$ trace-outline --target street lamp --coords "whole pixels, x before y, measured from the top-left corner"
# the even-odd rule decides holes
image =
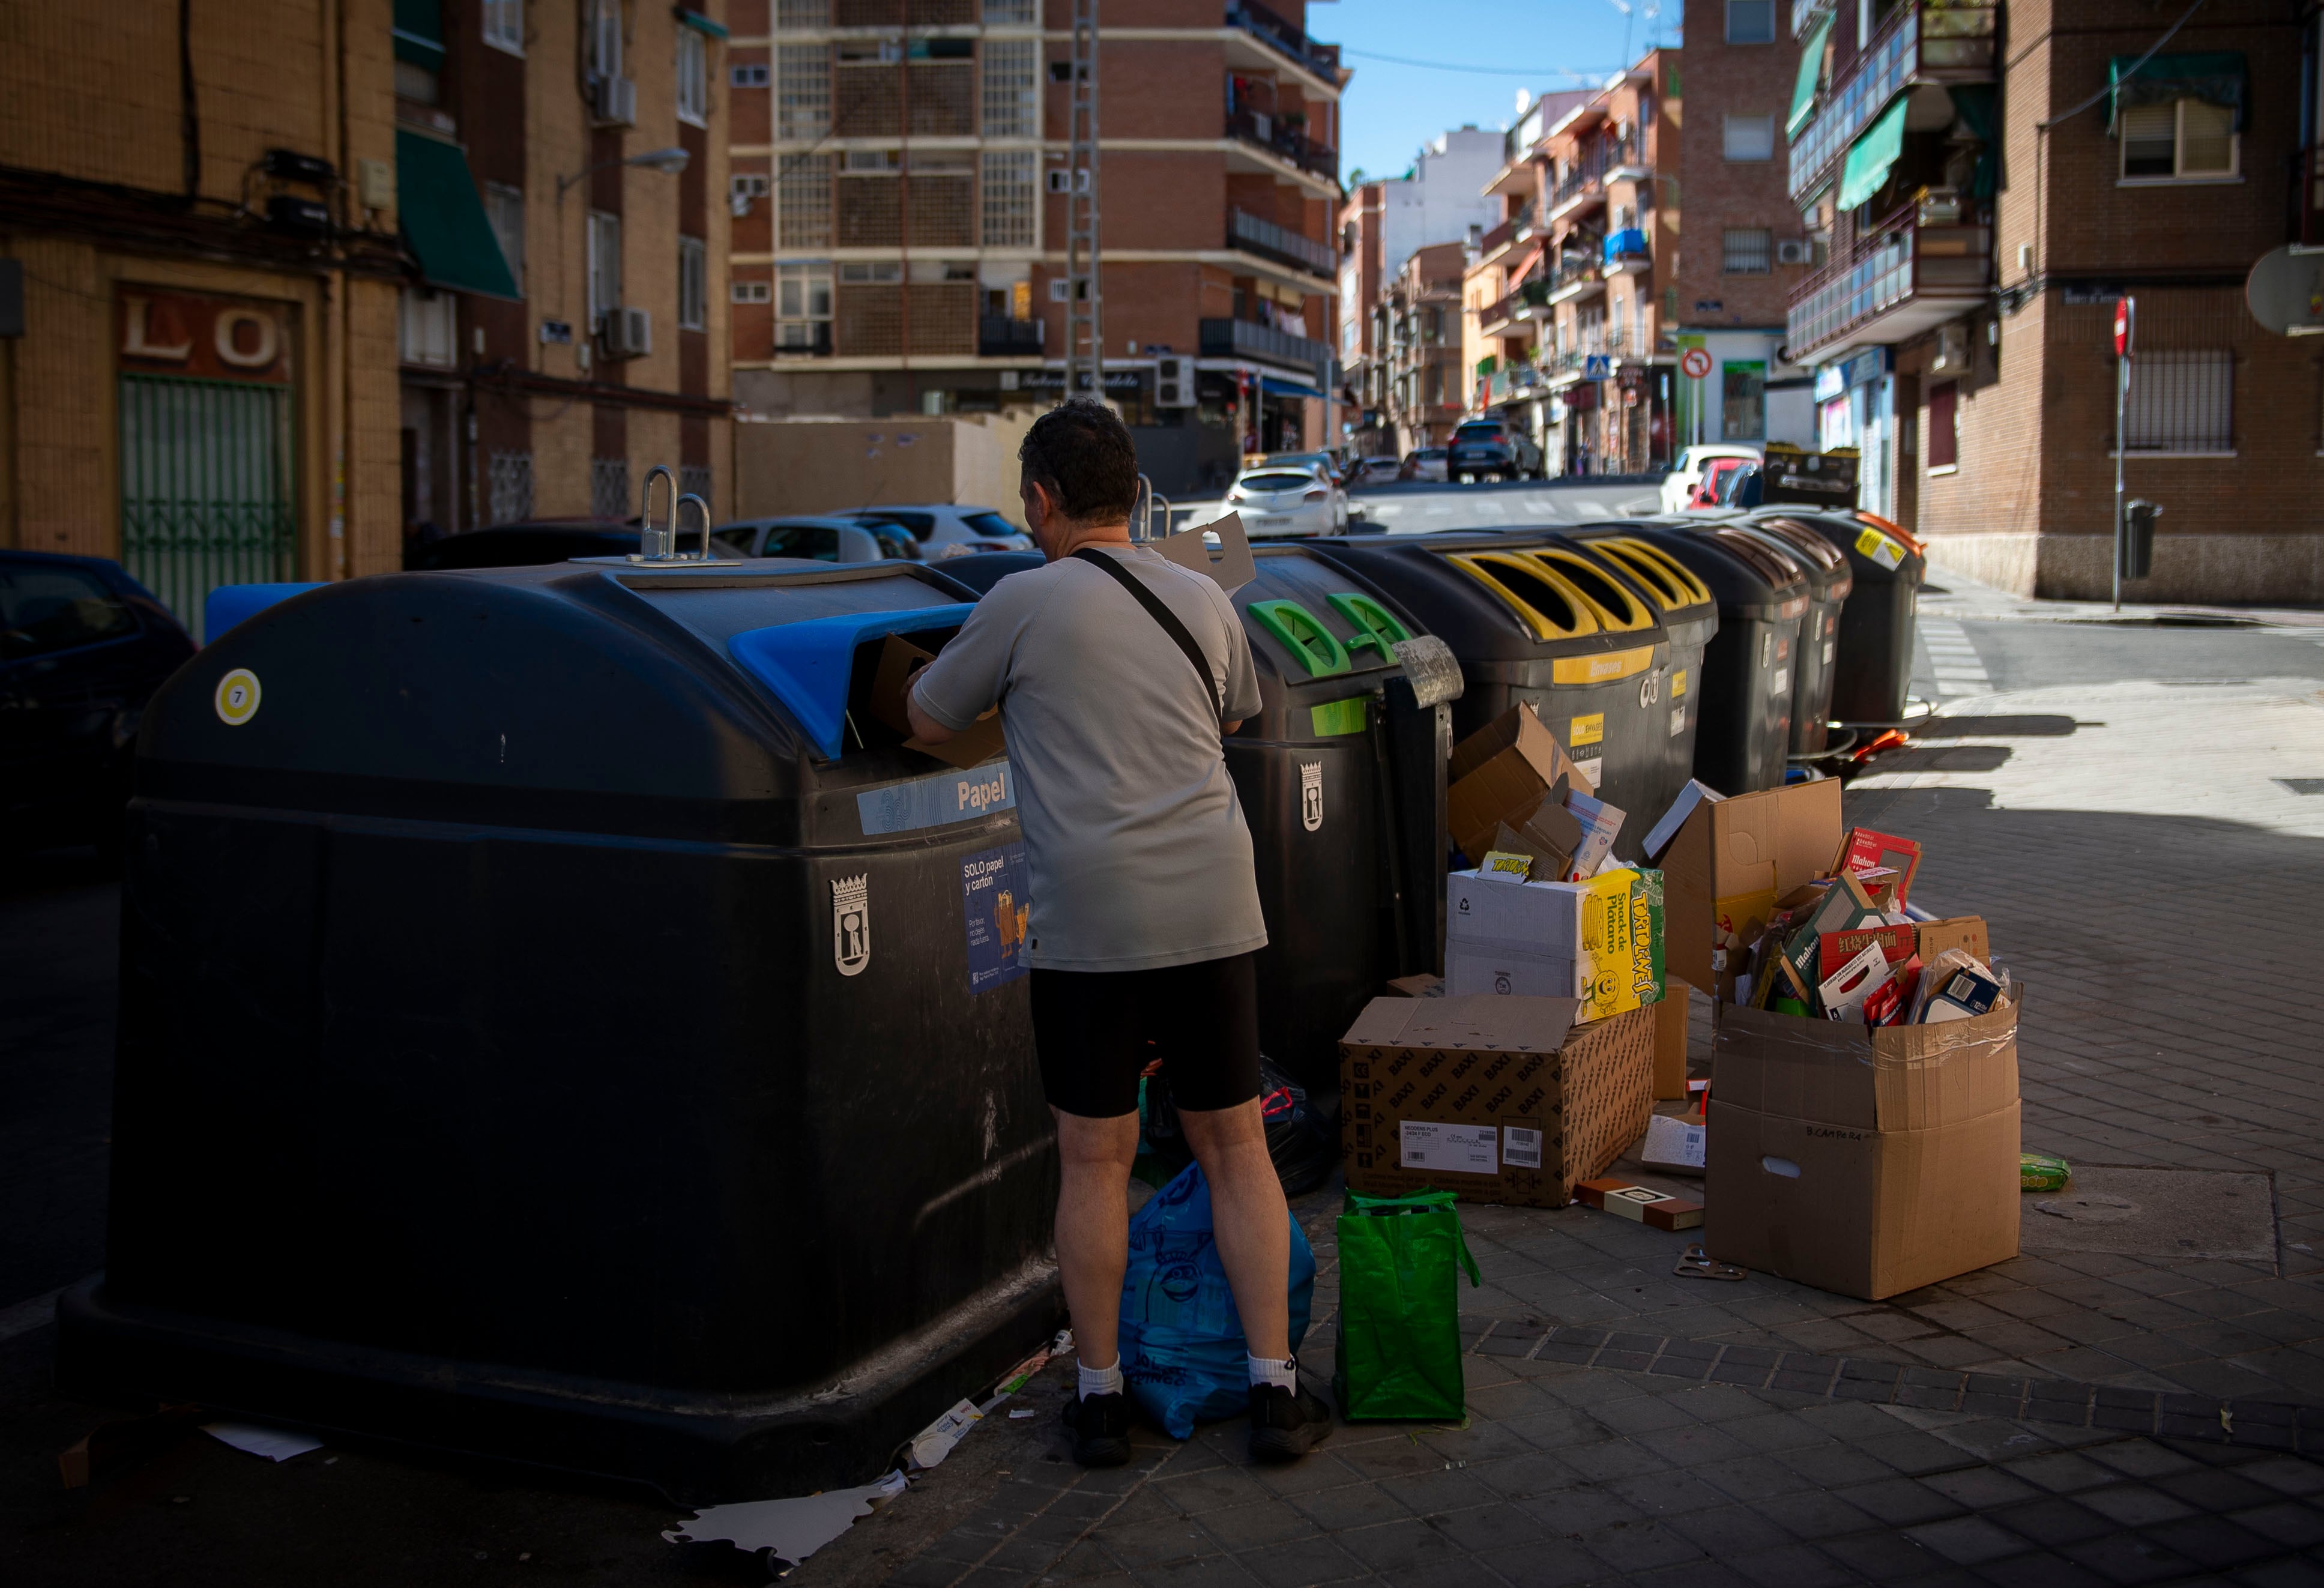
[[[558,198],[559,204],[568,189],[599,171],[618,165],[648,169],[671,175],[680,174],[689,165],[689,152],[682,147],[669,147],[648,152],[630,157],[598,162],[570,177],[560,177],[558,181]]]

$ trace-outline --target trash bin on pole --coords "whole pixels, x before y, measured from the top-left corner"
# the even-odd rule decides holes
[[[865,1481],[915,1432],[1038,1343],[1062,1311],[1047,1252],[1056,1173],[1019,961],[1025,874],[1006,760],[958,770],[909,749],[867,709],[887,635],[937,649],[971,609],[969,590],[919,565],[652,564],[605,561],[382,577],[327,586],[264,609],[218,637],[158,693],[145,715],[128,828],[107,1269],[61,1303],[60,1378],[91,1399],[194,1401],[227,1414],[646,1482],[689,1502],[798,1493]]]
[[[1453,712],[1454,737],[1462,737],[1519,704],[1531,704],[1606,801],[1626,813],[1614,854],[1633,860],[1653,818],[1673,796],[1662,749],[1669,735],[1670,640],[1656,607],[1618,572],[1549,530],[1501,533],[1336,537],[1310,543],[1316,554],[1361,576],[1398,601],[1459,659],[1466,687]]]
[[[1904,721],[1912,671],[1918,590],[1924,581],[1927,564],[1921,545],[1888,521],[1863,512],[1792,512],[1785,515],[1810,526],[1842,552],[1849,563],[1852,588],[1840,614],[1830,713],[1842,724],[1892,725]]]
[[[1693,776],[1725,795],[1741,794],[1781,786],[1785,780],[1790,743],[1794,660],[1808,602],[1808,586],[1797,562],[1768,541],[1729,522],[1673,518],[1643,519],[1626,531],[1667,553],[1709,587],[1718,605],[1718,629],[1706,646],[1695,732]]]
[[[1845,604],[1852,592],[1853,577],[1845,554],[1790,510],[1764,509],[1740,521],[1741,527],[1771,539],[1796,561],[1806,578],[1810,594],[1794,672],[1791,752],[1794,757],[1818,756],[1830,743],[1830,705],[1837,668],[1839,631]]]

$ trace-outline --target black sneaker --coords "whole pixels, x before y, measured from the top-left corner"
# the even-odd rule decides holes
[[[1277,1385],[1253,1385],[1250,1390],[1250,1430],[1249,1450],[1255,1462],[1285,1463],[1298,1460],[1326,1437],[1333,1428],[1333,1416],[1327,1405],[1307,1390]]]
[[[1084,1467],[1115,1467],[1126,1464],[1130,1459],[1129,1402],[1122,1392],[1074,1399],[1065,1404],[1063,1421],[1074,1438],[1074,1461]]]

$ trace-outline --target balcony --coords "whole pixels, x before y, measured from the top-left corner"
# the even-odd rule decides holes
[[[1003,316],[979,316],[977,345],[979,357],[1039,357],[1044,350],[1045,322],[1038,319],[1017,319]]]
[[[1794,203],[1802,203],[1832,174],[1849,144],[1904,88],[1921,83],[1958,84],[1990,82],[1996,78],[1995,39],[1997,5],[1923,1],[1902,5],[1865,46],[1790,145],[1789,190]]]
[[[1527,203],[1498,226],[1484,233],[1480,241],[1480,258],[1489,261],[1505,248],[1530,235],[1533,226],[1533,208]]]
[[[1230,210],[1226,245],[1327,279],[1334,276],[1336,262],[1331,248],[1290,230],[1238,208]]]
[[[832,321],[826,319],[813,321],[788,321],[778,324],[773,354],[778,358],[828,357],[834,351]]]
[[[1921,224],[1927,210],[1917,200],[1860,239],[1842,255],[1808,278],[1788,300],[1787,328],[1789,356],[1797,363],[1825,362],[1858,346],[1900,343],[1957,317],[1987,296],[1991,268],[1991,230],[1980,225]]]
[[[1820,18],[1836,9],[1837,0],[1793,0],[1791,10],[1791,31],[1794,41],[1802,40]]]
[[[1265,151],[1312,174],[1334,182],[1337,179],[1337,151],[1307,137],[1302,126],[1262,112],[1230,107],[1227,115],[1226,135]]]
[[[1199,350],[1202,356],[1259,359],[1305,371],[1329,361],[1332,348],[1323,341],[1300,337],[1254,322],[1231,319],[1204,319],[1199,322]]]
[[[1593,296],[1603,291],[1605,278],[1601,261],[1589,254],[1569,251],[1561,257],[1552,279],[1554,285],[1545,301],[1553,306]]]
[[[1286,19],[1249,0],[1229,0],[1224,14],[1226,25],[1250,35],[1297,66],[1335,86],[1340,83],[1340,47],[1315,42]]]
[[[1647,239],[1642,229],[1633,227],[1620,230],[1604,239],[1601,254],[1604,271],[1608,276],[1641,274],[1652,270],[1652,256]]]

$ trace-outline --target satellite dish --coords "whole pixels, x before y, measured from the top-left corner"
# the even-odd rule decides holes
[[[2254,264],[2246,282],[2246,302],[2254,317],[2264,328],[2282,336],[2324,334],[2324,251],[2296,252],[2288,245],[2266,253]]]

